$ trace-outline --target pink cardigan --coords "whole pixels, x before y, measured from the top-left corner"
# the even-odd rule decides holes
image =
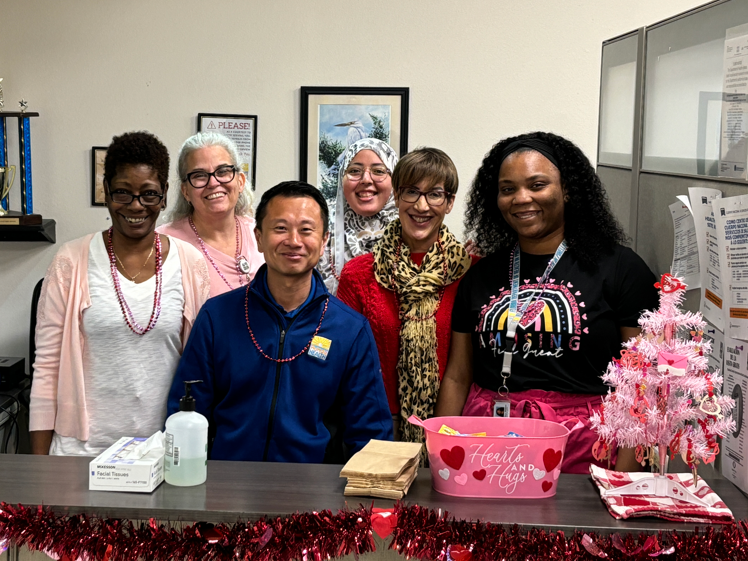
[[[84,337],[81,327],[83,310],[91,306],[88,282],[88,255],[91,241],[98,232],[64,244],[56,254],[46,273],[38,306],[35,338],[37,347],[31,396],[29,430],[52,430],[63,436],[69,436],[85,441],[90,437],[85,395],[83,361]],[[200,307],[208,298],[210,282],[207,266],[201,254],[193,246],[170,237],[171,247],[178,250],[181,264],[184,295],[184,307],[181,337],[183,349]]]

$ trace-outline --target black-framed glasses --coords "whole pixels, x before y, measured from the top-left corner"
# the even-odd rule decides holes
[[[218,168],[211,173],[201,170],[195,171],[187,174],[184,180],[189,182],[192,187],[198,189],[205,188],[208,184],[212,175],[219,183],[223,184],[231,182],[239,169],[232,165],[225,165]]]
[[[360,181],[363,177],[364,173],[368,170],[373,181],[378,183],[383,181],[389,175],[389,171],[384,165],[377,165],[369,167],[365,167],[358,165],[352,165],[344,172],[352,181]]]
[[[127,191],[121,190],[116,190],[113,192],[109,192],[110,199],[115,203],[127,205],[131,204],[136,198],[141,206],[155,206],[160,205],[164,197],[164,194],[148,193],[135,195]]]
[[[400,194],[400,198],[404,201],[410,203],[416,203],[422,195],[429,206],[433,206],[435,207],[442,206],[451,195],[445,191],[441,190],[434,190],[426,192],[423,192],[414,187],[402,187]]]

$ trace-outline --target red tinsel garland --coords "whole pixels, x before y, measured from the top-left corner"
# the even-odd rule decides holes
[[[105,519],[87,515],[61,516],[44,507],[10,506],[2,502],[0,506],[0,541],[75,559],[80,557],[89,561],[183,560],[190,561],[291,561],[322,561],[351,554],[356,556],[376,550],[372,536],[372,509],[362,508],[355,510],[312,512],[246,523],[212,525],[203,523],[185,526],[178,530],[152,520],[147,524],[136,525],[127,520]],[[398,504],[394,509],[391,547],[408,558],[444,561],[545,560],[560,561],[608,559],[612,560],[748,560],[748,526],[745,522],[693,532],[662,532],[637,536],[614,534],[604,536],[577,531],[568,536],[561,532],[453,520],[447,513],[417,506]]]

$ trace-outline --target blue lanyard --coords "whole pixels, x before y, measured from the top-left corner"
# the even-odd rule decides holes
[[[508,395],[508,390],[506,382],[511,373],[511,365],[513,354],[510,347],[516,334],[516,330],[529,306],[541,296],[545,290],[545,284],[552,271],[565,253],[567,245],[564,239],[557,249],[553,257],[549,262],[535,289],[527,298],[518,312],[518,307],[520,272],[520,251],[518,243],[512,253],[513,266],[510,302],[507,319],[506,346],[503,359],[502,372],[503,383],[499,390],[499,395]]]

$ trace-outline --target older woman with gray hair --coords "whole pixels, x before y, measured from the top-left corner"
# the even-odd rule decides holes
[[[249,283],[265,260],[258,250],[254,235],[255,221],[252,217],[252,191],[245,188],[246,177],[241,168],[237,145],[229,138],[219,134],[207,132],[195,134],[184,142],[178,155],[178,173],[181,187],[176,197],[176,203],[169,215],[171,222],[158,228],[158,232],[186,241],[201,251],[208,264],[211,281],[210,297],[215,296]]]
[[[370,253],[383,234],[387,225],[398,217],[392,186],[392,173],[398,160],[397,152],[385,142],[374,138],[364,138],[349,146],[343,155],[343,160],[338,178],[337,198],[330,216],[330,238],[326,249],[317,267],[329,291],[335,295],[343,266],[351,259]]]

